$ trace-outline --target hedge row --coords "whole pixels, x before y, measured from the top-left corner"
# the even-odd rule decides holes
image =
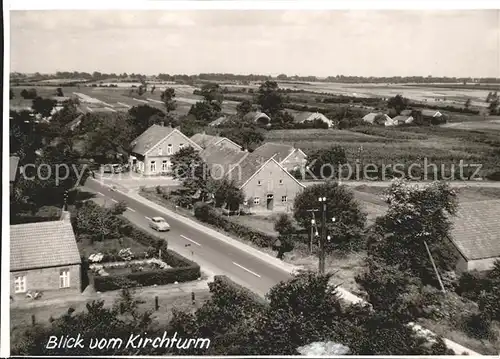
[[[201,275],[200,266],[177,253],[170,250],[162,252],[162,260],[174,268],[170,268],[163,270],[157,270],[131,273],[120,275],[98,276],[94,276],[93,281],[95,290],[102,292],[119,289],[123,288],[125,283],[134,286],[146,286],[170,284],[176,282],[185,282],[198,279]]]
[[[194,210],[195,217],[203,222],[213,225],[240,238],[247,240],[261,247],[265,248],[267,247],[272,248],[276,241],[276,238],[238,223],[233,222],[226,217],[217,212],[214,208],[207,204],[201,203],[197,203]]]
[[[236,283],[224,275],[215,275],[213,282],[209,283],[210,292],[213,293],[219,291],[231,297],[230,293],[237,294],[234,296],[242,298],[250,303],[264,306],[268,306],[269,304],[266,300],[261,297],[247,288],[240,285]]]

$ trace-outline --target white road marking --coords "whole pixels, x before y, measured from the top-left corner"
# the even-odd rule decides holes
[[[128,210],[132,212],[137,212],[135,210],[129,207],[127,207],[127,211]]]
[[[109,107],[105,107],[106,109],[112,112],[117,112],[117,111]]]
[[[151,220],[151,218],[146,216],[144,217],[148,220]]]
[[[235,262],[231,262],[235,265],[246,271],[255,276],[259,278],[261,277],[261,276],[254,272],[242,266]]]
[[[193,243],[198,246],[200,246],[202,245],[197,242],[191,239],[186,237],[187,236],[181,235],[180,235],[181,237]]]
[[[119,104],[125,107],[130,108],[131,108],[131,106],[121,102],[117,102],[117,104]]]
[[[89,112],[93,112],[93,110],[89,107],[87,107],[87,108]]]
[[[139,99],[133,98],[134,100],[145,103],[148,103],[148,101]]]
[[[115,203],[118,203],[118,201],[112,198],[109,199]]]
[[[164,103],[161,101],[149,98],[146,99],[149,101],[159,103]]]

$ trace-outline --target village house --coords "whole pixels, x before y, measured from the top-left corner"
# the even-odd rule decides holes
[[[220,179],[224,178],[232,182],[242,190],[245,199],[243,205],[247,211],[290,211],[293,207],[293,202],[297,194],[301,192],[304,186],[285,169],[273,156],[269,158],[265,158],[254,152],[250,153],[216,146],[211,146],[200,153],[202,159],[206,162],[209,167],[211,175],[214,179]]]
[[[237,115],[223,115],[211,122],[208,126],[213,127],[218,127],[229,121],[236,121],[253,122],[261,126],[270,126],[271,120],[269,116],[262,112],[257,111],[253,111],[246,114],[241,118]]]
[[[334,123],[333,121],[327,118],[324,114],[318,112],[312,113],[314,112],[299,112],[294,118],[294,122],[298,124],[309,123],[317,121],[320,121],[327,124],[329,128],[333,127]]]
[[[185,146],[190,146],[198,150],[203,150],[200,146],[180,131],[171,127],[167,127],[154,124],[132,142],[132,150],[129,159],[129,163],[131,170],[146,175],[155,175],[168,174],[171,170],[171,159],[174,154]]]
[[[414,119],[412,116],[400,115],[395,117],[392,120],[393,126],[396,126],[405,124],[409,124],[413,123]]]
[[[81,260],[71,222],[69,212],[63,211],[61,219],[57,221],[40,222],[14,225],[10,225],[10,281],[11,295],[14,300],[26,297],[35,292],[43,292],[43,297],[65,294],[81,293]]]
[[[301,150],[293,146],[279,143],[275,143],[267,142],[254,150],[253,153],[267,160],[272,158],[276,161],[289,172],[302,168],[306,165],[307,161],[307,155]]]
[[[202,133],[198,133],[192,136],[191,140],[203,148],[206,148],[210,146],[214,146],[225,147],[230,148],[236,150],[240,150],[243,148],[236,143],[225,137],[209,135],[204,132]]]
[[[458,253],[459,257],[456,269],[459,273],[474,270],[483,271],[492,269],[495,261],[500,259],[500,200],[489,200],[485,201],[460,203],[451,233],[451,239]]]
[[[386,114],[382,113],[378,113],[372,112],[373,113],[369,113],[362,118],[364,122],[366,122],[371,124],[389,126],[393,125],[394,122],[392,118]]]

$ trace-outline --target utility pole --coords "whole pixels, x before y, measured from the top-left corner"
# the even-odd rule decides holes
[[[319,273],[324,275],[325,271],[325,245],[327,233],[326,226],[326,197],[321,197],[317,200],[322,204],[322,223],[321,225],[322,229],[319,246]]]
[[[311,224],[309,247],[309,252],[312,253],[313,249],[313,239],[315,234],[314,227],[316,226],[316,222],[315,215],[314,213],[320,211],[317,209],[309,209],[311,210],[307,210],[307,212],[311,212],[312,215]]]

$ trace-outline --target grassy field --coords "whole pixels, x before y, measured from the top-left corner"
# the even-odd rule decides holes
[[[364,164],[386,165],[418,163],[423,164],[425,158],[428,164],[435,164],[439,167],[443,166],[447,170],[451,169],[451,163],[457,168],[461,160],[466,164],[482,164],[481,176],[500,170],[500,129],[484,129],[468,130],[456,128],[430,127],[416,127],[390,128],[370,126],[364,126],[349,130],[321,129],[299,130],[272,130],[266,133],[265,142],[276,142],[288,144],[301,149],[307,154],[336,145],[342,146],[345,150],[350,164],[358,159]]]

